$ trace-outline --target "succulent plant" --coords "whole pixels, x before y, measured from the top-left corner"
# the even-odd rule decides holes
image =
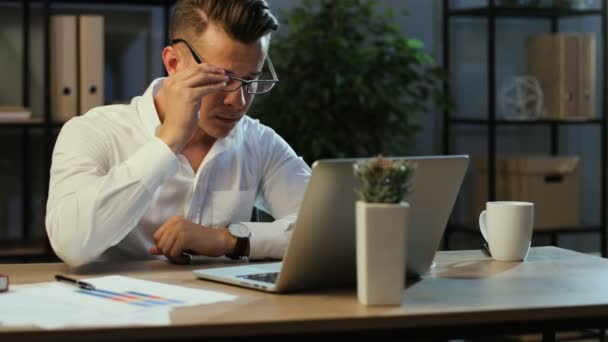
[[[413,190],[411,182],[417,166],[416,162],[400,159],[388,159],[381,156],[371,158],[354,163],[354,171],[357,184],[355,191],[359,200],[370,203],[398,203],[406,200],[407,197]]]

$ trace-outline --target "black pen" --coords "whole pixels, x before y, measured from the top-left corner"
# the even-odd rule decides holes
[[[66,282],[79,287],[79,288],[89,290],[95,290],[95,286],[89,283],[85,282],[75,279],[61,275],[55,275],[55,280],[60,281]]]

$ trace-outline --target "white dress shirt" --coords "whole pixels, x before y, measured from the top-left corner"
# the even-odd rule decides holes
[[[46,229],[53,249],[62,260],[73,266],[79,266],[94,260],[125,260],[157,258],[148,252],[154,244],[153,233],[171,216],[180,215],[195,223],[216,228],[223,228],[232,223],[243,223],[251,230],[250,259],[282,259],[306,187],[310,177],[310,168],[291,148],[287,143],[270,128],[247,116],[243,117],[227,137],[216,141],[196,173],[182,154],[175,155],[165,143],[156,136],[161,124],[152,98],[161,87],[163,79],[156,79],[142,96],[135,97],[130,104],[98,107],[81,116],[73,118],[63,126],[56,143],[53,154],[46,219]],[[250,222],[254,204],[273,215],[277,221],[266,223]]]

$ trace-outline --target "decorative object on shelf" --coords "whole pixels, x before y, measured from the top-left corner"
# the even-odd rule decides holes
[[[499,92],[499,103],[501,111],[503,117],[508,119],[521,120],[536,119],[541,117],[543,112],[543,92],[539,82],[534,76],[514,76],[504,81]]]
[[[284,15],[283,30],[273,37],[269,51],[278,74],[289,80],[278,85],[269,96],[258,97],[250,112],[263,123],[273,128],[309,163],[321,158],[362,157],[380,153],[387,155],[405,155],[411,153],[415,136],[419,129],[416,119],[418,114],[449,108],[451,97],[443,93],[442,88],[445,72],[424,49],[421,41],[403,36],[391,11],[381,14],[376,1],[362,0],[311,0],[303,2]]]
[[[405,285],[406,253],[406,240],[410,205],[406,202],[407,196],[412,192],[411,181],[417,165],[414,162],[396,159],[388,159],[378,156],[354,164],[354,171],[357,184],[355,191],[358,197],[356,204],[356,238],[357,292],[358,300],[365,305],[400,305]]]

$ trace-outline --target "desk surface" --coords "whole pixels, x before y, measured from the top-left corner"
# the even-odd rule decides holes
[[[250,336],[283,334],[341,332],[357,333],[376,329],[405,331],[446,327],[451,329],[488,327],[498,329],[538,323],[538,329],[552,329],[570,326],[590,327],[608,317],[608,260],[554,247],[532,248],[525,263],[498,262],[489,259],[480,251],[460,251],[438,252],[435,260],[438,265],[420,280],[407,285],[401,306],[368,307],[358,303],[355,288],[307,291],[288,295],[271,294],[197,279],[190,273],[193,269],[218,266],[218,261],[208,261],[193,265],[174,265],[159,261],[99,264],[74,276],[87,277],[116,274],[190,287],[220,291],[238,296],[236,301],[174,309],[171,315],[172,325],[162,327],[68,328],[55,330],[21,327],[0,327],[0,341],[5,337],[35,339],[40,338],[83,339],[115,336],[122,340],[130,338],[172,338],[202,336]],[[11,276],[11,284],[19,284],[50,281],[55,273],[71,274],[66,265],[58,264],[20,264],[0,265],[0,271]]]

